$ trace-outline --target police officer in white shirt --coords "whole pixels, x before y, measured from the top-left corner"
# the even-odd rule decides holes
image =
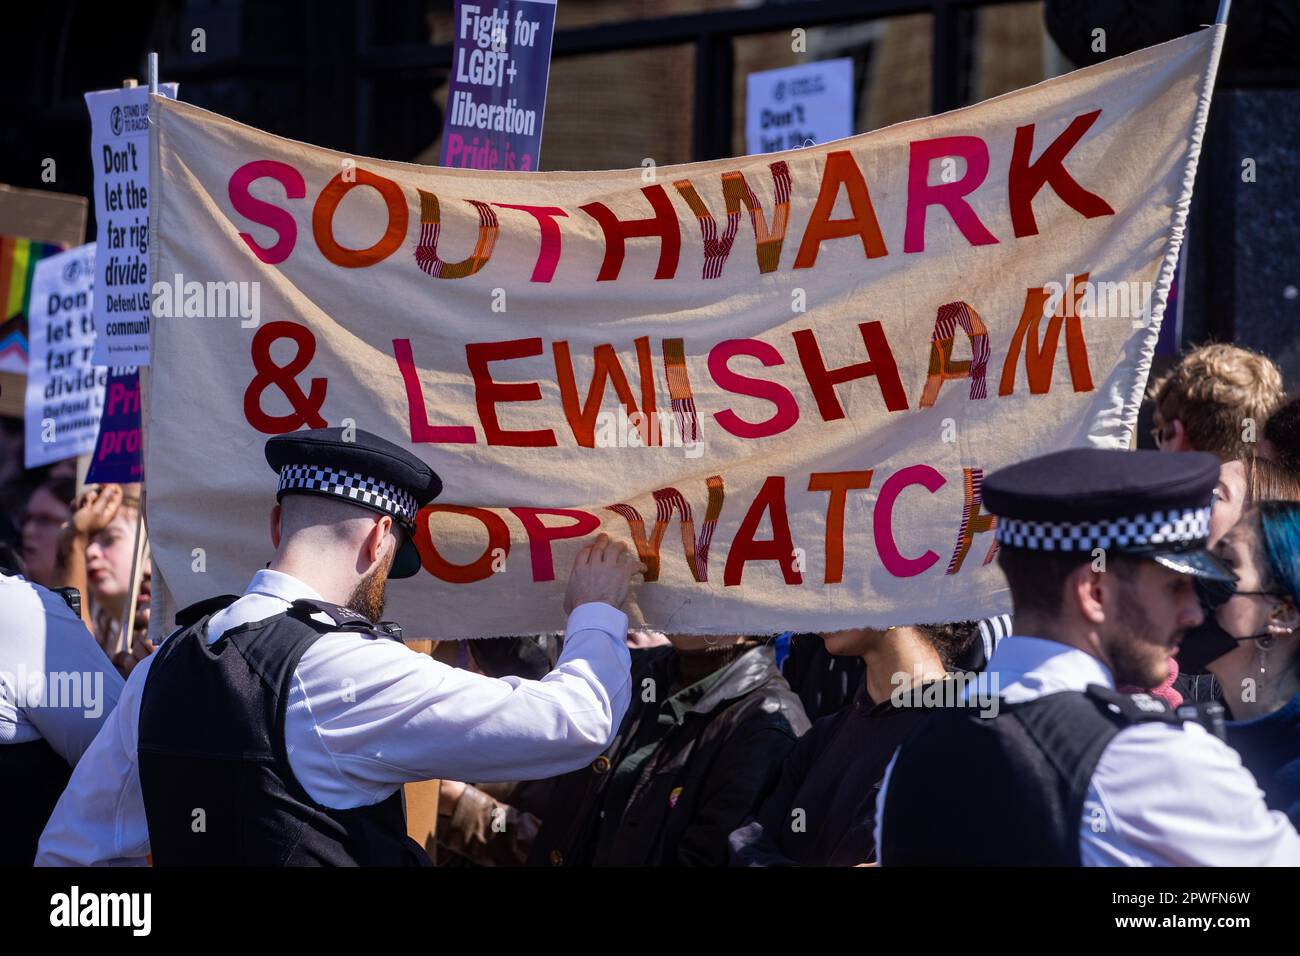
[[[1155,687],[1163,682],[1183,634],[1202,620],[1197,582],[1232,581],[1234,577],[1204,550],[1219,462],[1209,454],[1075,449],[1027,461],[991,474],[982,485],[983,505],[997,517],[998,560],[1010,586],[1016,632],[995,649],[987,671],[1000,695],[998,714],[989,718],[973,707],[935,714],[895,755],[877,798],[876,836],[881,865],[1299,865],[1300,837],[1284,815],[1268,809],[1262,792],[1235,752],[1209,730],[1195,706],[1172,711],[1154,696],[1117,694],[1116,685]],[[953,828],[953,807],[976,824]]]
[[[124,686],[121,678],[64,596],[14,574],[0,573],[0,866],[32,866],[41,832],[76,765],[114,709]]]
[[[406,832],[400,785],[430,778],[493,780],[536,779],[576,770],[602,752],[626,711],[630,695],[625,616],[619,609],[642,565],[602,536],[579,552],[565,597],[569,616],[563,652],[554,670],[541,680],[493,679],[447,666],[406,648],[379,619],[386,578],[411,576],[420,566],[412,535],[417,511],[441,490],[440,480],[422,461],[396,445],[359,430],[348,442],[335,427],[278,436],[267,441],[266,460],[279,475],[278,503],[270,515],[274,560],[255,576],[243,596],[212,599],[178,613],[179,629],[131,673],[116,712],[80,761],[41,838],[37,865],[141,864],[150,852],[155,865],[398,865],[428,862]]]

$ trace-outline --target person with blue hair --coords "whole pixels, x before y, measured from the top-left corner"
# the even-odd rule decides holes
[[[1263,790],[1269,807],[1285,812],[1294,823],[1300,823],[1300,503],[1292,501],[1263,501],[1247,512],[1214,548],[1216,556],[1237,575],[1237,583],[1215,594],[1202,594],[1208,612],[1203,624],[1185,637],[1182,653],[1194,655],[1216,677],[1224,690],[1224,703],[1233,719],[1226,724],[1227,738]]]

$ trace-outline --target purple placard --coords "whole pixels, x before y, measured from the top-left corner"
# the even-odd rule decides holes
[[[455,7],[455,31],[452,75],[445,114],[439,163],[443,166],[493,170],[535,171],[538,167],[556,7],[554,0],[457,0]]]
[[[1188,237],[1185,233],[1170,289],[1154,356],[1174,358],[1178,356],[1182,346],[1183,334],[1183,297],[1180,289],[1184,284],[1187,261],[1186,254]]]
[[[89,484],[139,482],[142,478],[141,416],[139,375],[136,367],[110,369],[105,388],[104,408],[99,427],[99,433],[85,481]]]

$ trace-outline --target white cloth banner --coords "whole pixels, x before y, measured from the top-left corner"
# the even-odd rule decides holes
[[[269,435],[324,424],[365,429],[408,447],[441,474],[446,489],[417,522],[424,573],[391,586],[389,614],[417,638],[529,634],[561,627],[564,580],[575,550],[600,530],[635,546],[652,571],[630,616],[671,633],[765,633],[967,619],[1009,609],[979,491],[984,475],[1002,465],[1072,445],[1129,445],[1186,218],[1223,28],[1212,28],[964,109],[808,149],[665,168],[531,174],[431,168],[346,155],[275,137],[183,103],[154,99],[152,245],[155,300],[145,445],[152,555],[180,605],[240,588],[272,555],[267,523],[277,481],[262,456]]]
[[[94,366],[92,356],[95,334],[92,312],[94,296],[96,243],[90,243],[40,260],[34,269],[29,314],[29,361],[25,402],[25,467],[34,468],[93,450],[103,406],[104,390],[108,369]]]

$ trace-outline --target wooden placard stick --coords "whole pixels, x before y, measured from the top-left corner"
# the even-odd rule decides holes
[[[142,486],[137,516],[131,573],[129,599],[125,608],[118,640],[117,652],[130,651],[133,639],[134,620],[142,578],[144,552],[147,545],[147,537],[144,521],[145,492]]]

